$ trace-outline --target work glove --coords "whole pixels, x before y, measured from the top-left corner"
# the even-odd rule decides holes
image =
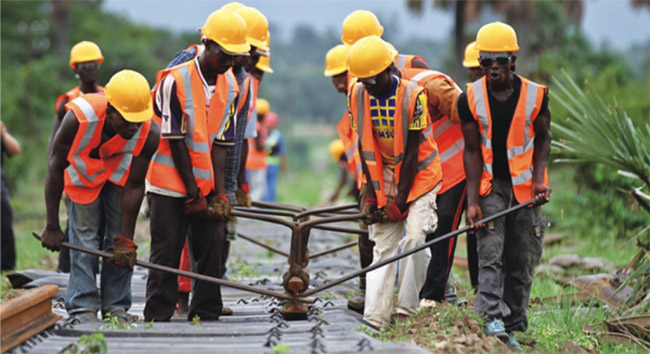
[[[107,261],[121,268],[125,268],[132,269],[136,262],[137,258],[137,253],[136,251],[138,247],[136,243],[132,240],[128,238],[121,236],[116,236],[114,240],[114,248],[113,253]]]
[[[238,188],[235,194],[238,206],[250,207],[248,208],[252,207],[252,200],[250,197],[250,188],[248,182],[241,184]]]
[[[405,208],[407,209],[403,212],[401,211],[395,202],[395,200],[393,200],[389,202],[389,204],[385,207],[386,211],[386,217],[388,221],[394,222],[401,221],[405,220],[408,214],[408,207]]]
[[[51,227],[47,226],[43,232],[41,238],[42,246],[49,250],[54,251],[60,251],[61,247],[61,243],[65,240],[65,236],[60,227]]]
[[[213,195],[208,198],[208,217],[213,219],[217,219],[231,221],[235,219],[230,215],[233,208],[228,199],[227,195],[222,193],[222,194]]]
[[[378,217],[379,217],[378,213],[377,204],[376,198],[372,197],[367,197],[364,202],[361,208],[361,213],[363,216],[363,222],[369,225],[379,221]]]
[[[208,208],[207,202],[200,189],[196,195],[186,200],[184,210],[185,214],[198,214],[206,212]]]

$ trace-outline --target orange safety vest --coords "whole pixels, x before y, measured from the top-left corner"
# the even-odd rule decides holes
[[[267,155],[264,150],[257,150],[256,147],[255,138],[248,138],[248,144],[249,148],[246,163],[246,169],[251,170],[263,170],[267,169],[268,165],[266,159]],[[258,134],[264,135],[265,133],[261,131],[261,123],[258,121],[256,122]]]
[[[212,143],[217,137],[222,135],[228,124],[230,116],[236,112],[235,102],[239,89],[235,78],[231,70],[218,76],[214,93],[211,99],[209,112],[206,112],[206,96],[203,83],[197,66],[194,61],[189,61],[174,67],[159,71],[156,80],[156,90],[160,89],[163,79],[168,75],[173,75],[176,83],[177,96],[183,112],[187,134],[184,139],[189,153],[192,166],[192,171],[198,187],[205,196],[213,189],[213,173],[211,155]],[[173,161],[169,141],[161,138],[157,151],[153,156],[146,178],[148,182],[154,186],[187,195],[186,189]],[[161,118],[154,114],[155,122],[161,122]],[[153,91],[154,98],[157,91]]]
[[[399,54],[394,58],[393,62],[394,66],[399,70],[401,70],[407,68],[413,68],[412,64],[414,59],[419,59],[423,61],[426,65],[426,61],[423,57],[414,55],[409,55]]]
[[[70,102],[78,97],[82,96],[85,93],[81,93],[80,86],[78,86],[61,95],[57,98],[55,105],[55,111],[58,112],[59,107],[61,103],[62,103],[64,99],[67,99],[67,102]],[[104,93],[104,87],[98,85],[99,94],[100,93]],[[67,112],[67,107],[66,110]]]
[[[357,131],[361,138],[361,155],[369,169],[371,182],[376,193],[377,205],[380,209],[387,204],[384,186],[382,157],[375,141],[372,126],[369,102],[369,96],[361,83],[355,85],[350,95],[350,102],[349,106]],[[418,96],[424,89],[404,80],[399,80],[394,121],[394,130],[395,182],[399,185],[401,168],[407,144],[408,127],[413,116],[416,101]],[[422,134],[423,138],[420,142],[418,150],[418,158],[417,173],[407,199],[407,203],[415,200],[424,194],[432,190],[442,179],[442,173],[440,165],[440,159],[435,141],[432,133],[433,127],[430,123]]]
[[[441,188],[438,194],[442,194],[466,179],[463,160],[464,142],[460,122],[454,122],[449,117],[445,116],[433,123],[434,138],[437,144],[440,154],[440,158],[443,177]],[[402,69],[402,77],[422,87],[429,81],[438,78],[445,78],[452,83],[455,83],[451,78],[444,74],[434,70],[418,69]],[[429,108],[429,112],[433,111]]]
[[[361,162],[358,150],[358,136],[355,130],[352,129],[349,114],[350,113],[346,111],[339,123],[336,126],[339,137],[343,143],[347,160],[348,171],[356,183],[358,189],[361,188],[362,181],[361,177],[362,171]]]
[[[94,93],[81,96],[66,104],[66,109],[73,112],[79,123],[78,129],[67,157],[69,165],[64,172],[64,191],[71,200],[79,204],[88,204],[96,200],[102,188],[107,181],[119,186],[124,186],[128,177],[132,159],[140,154],[148,136],[151,125],[150,121],[144,122],[133,137],[127,140],[117,134],[101,145],[102,133],[106,117],[107,99],[103,94]],[[99,157],[90,157],[91,151],[98,149]]]
[[[532,199],[533,158],[535,139],[534,122],[537,117],[543,101],[544,95],[547,91],[546,87],[519,76],[521,80],[521,90],[508,135],[507,140],[507,156],[515,197],[520,204]],[[469,108],[474,118],[478,123],[479,128],[483,161],[483,168],[479,192],[481,196],[486,196],[492,191],[493,167],[492,128],[492,119],[490,111],[486,81],[484,77],[468,85],[467,94]],[[544,183],[548,185],[547,171],[544,170]]]

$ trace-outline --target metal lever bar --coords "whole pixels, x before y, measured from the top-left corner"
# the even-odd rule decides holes
[[[427,248],[436,243],[466,232],[472,230],[472,226],[467,226],[425,243],[417,247],[407,250],[400,254],[389,258],[365,268],[361,269],[350,274],[327,283],[319,287],[304,292],[297,295],[300,297],[306,297],[325,290],[361,275],[391,263]],[[477,222],[476,224],[483,224],[528,206],[535,203],[536,199],[534,197],[533,199],[500,212],[485,218]]]

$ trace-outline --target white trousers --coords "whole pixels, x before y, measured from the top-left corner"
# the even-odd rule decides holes
[[[436,202],[437,193],[440,188],[440,184],[410,204],[409,213],[405,221],[380,223],[369,226],[369,238],[376,243],[373,249],[373,264],[397,255],[399,249],[405,251],[425,243],[426,234],[434,232],[437,227]],[[368,273],[364,315],[364,319],[374,325],[381,327],[390,324],[391,316],[393,312],[393,294],[397,267],[397,263],[393,262]],[[398,296],[395,312],[408,315],[416,313],[419,309],[419,293],[425,282],[427,269],[431,255],[428,247],[399,261],[400,267],[398,282]],[[402,237],[405,229],[405,236]]]

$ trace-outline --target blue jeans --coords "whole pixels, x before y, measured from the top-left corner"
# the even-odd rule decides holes
[[[265,195],[262,201],[269,202],[276,202],[277,198],[277,190],[278,182],[280,171],[280,164],[268,164],[266,175],[266,180],[267,186]]]
[[[91,311],[96,312],[101,309],[104,314],[118,310],[128,311],[131,306],[131,280],[133,272],[131,269],[123,269],[107,262],[107,259],[102,259],[100,281],[100,289],[97,289],[94,269],[97,268],[98,257],[83,252],[71,250],[70,255],[71,266],[65,305],[68,314]],[[94,249],[99,249],[100,242],[99,229],[102,206],[105,213],[105,229],[103,247],[103,251],[112,253],[114,237],[121,234],[121,200],[122,188],[109,182],[105,184],[97,199],[89,204],[79,204],[69,200],[68,204],[69,224],[69,243]]]

